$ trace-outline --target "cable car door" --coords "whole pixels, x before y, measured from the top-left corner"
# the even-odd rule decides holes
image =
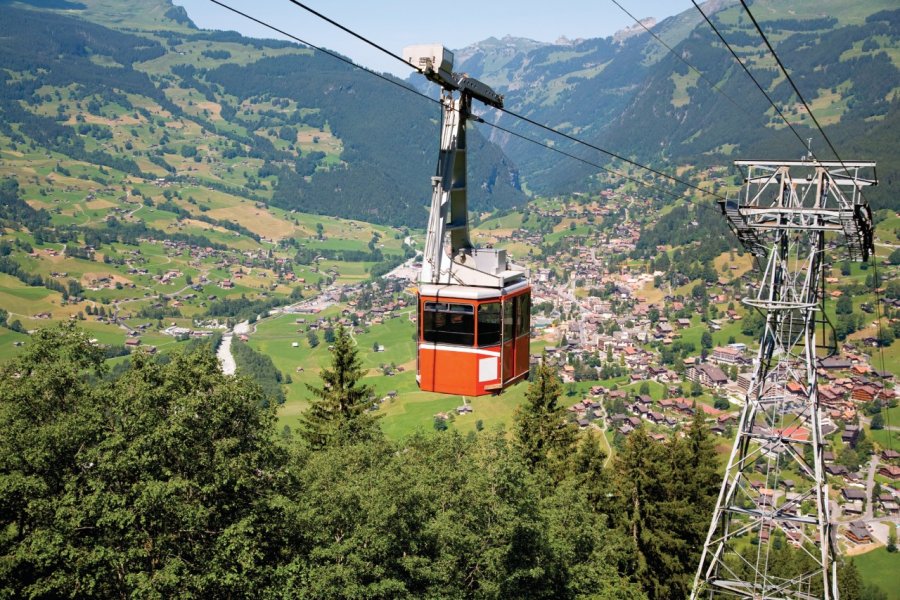
[[[504,383],[508,381],[516,375],[515,368],[516,364],[515,357],[516,353],[515,334],[516,330],[515,323],[515,298],[506,298],[503,303],[503,323],[502,348],[501,352],[502,356],[502,377],[501,381]]]

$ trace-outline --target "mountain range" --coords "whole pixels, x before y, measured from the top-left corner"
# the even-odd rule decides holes
[[[657,168],[726,165],[736,158],[798,159],[806,153],[806,146],[794,136],[696,9],[692,9],[658,22],[642,21],[654,36],[637,25],[615,36],[545,45],[515,38],[491,39],[457,51],[457,70],[483,80],[505,94],[506,106],[535,120],[622,155],[648,162]],[[898,176],[898,147],[893,141],[900,125],[900,10],[894,2],[878,0],[850,3],[834,0],[816,2],[755,0],[750,8],[842,158],[878,160],[882,188],[867,195],[876,205],[897,207],[888,189]],[[804,140],[812,137],[812,151],[821,161],[835,159],[740,5],[730,0],[713,0],[700,5]],[[595,169],[500,132],[492,137],[518,165],[529,188],[545,194],[580,189]],[[506,117],[493,116],[500,124],[527,136],[547,141],[595,162],[606,157]]]
[[[0,141],[12,150],[73,161],[103,181],[164,178],[205,184],[223,192],[286,209],[417,227],[423,225],[435,161],[440,113],[436,104],[397,88],[423,86],[422,77],[386,82],[327,55],[292,42],[246,38],[235,32],[198,30],[184,10],[167,0],[136,3],[119,0],[3,0],[0,27]],[[695,9],[657,22],[649,18],[612,37],[545,43],[519,38],[493,38],[456,51],[456,68],[484,81],[505,95],[508,108],[596,145],[685,177],[703,177],[709,167],[725,167],[735,158],[798,158],[808,150],[783,122]],[[900,152],[895,142],[900,110],[900,11],[891,0],[848,3],[837,0],[755,1],[751,8],[843,159],[877,159],[882,186],[866,195],[877,207],[898,207],[890,190],[900,168]],[[472,205],[478,211],[512,208],[528,200],[523,190],[549,195],[588,190],[604,185],[596,169],[500,131],[477,124],[469,142]],[[702,6],[747,66],[821,160],[834,158],[740,6],[729,0],[712,0]],[[484,119],[599,164],[608,157],[488,109]]]

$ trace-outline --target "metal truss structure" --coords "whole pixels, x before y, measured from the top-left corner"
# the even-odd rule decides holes
[[[860,190],[876,183],[873,162],[763,161],[735,161],[748,171],[739,201],[723,201],[720,208],[743,246],[758,259],[762,273],[754,293],[742,301],[765,316],[765,323],[733,446],[694,582],[691,598],[803,599],[837,600],[835,540],[830,521],[816,374],[817,357],[834,352],[834,337],[826,335],[829,324],[824,311],[825,251],[840,246],[851,261],[866,261],[874,249],[872,214]],[[778,548],[788,543],[798,548],[793,560],[785,561]],[[823,330],[821,337],[816,336],[820,323]]]

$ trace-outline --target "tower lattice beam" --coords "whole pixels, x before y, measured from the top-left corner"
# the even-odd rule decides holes
[[[740,200],[721,202],[722,211],[742,245],[764,265],[754,291],[742,301],[766,317],[736,436],[695,579],[691,598],[735,598],[785,600],[837,599],[835,542],[829,510],[828,489],[824,471],[822,428],[816,377],[817,356],[835,353],[834,336],[824,310],[825,251],[837,243],[850,260],[865,261],[874,250],[872,214],[860,190],[875,183],[873,162],[738,161],[734,164],[748,169]],[[785,561],[775,546],[786,542],[799,548],[794,560]],[[862,172],[871,170],[872,177],[863,177]]]

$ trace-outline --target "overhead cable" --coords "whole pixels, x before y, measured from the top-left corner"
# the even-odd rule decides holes
[[[676,51],[658,35],[649,28],[616,0],[610,0],[637,24],[653,37],[656,41],[667,49],[669,53],[673,55],[701,78],[714,90],[722,95],[737,108],[749,116],[750,112],[742,105],[736,101],[716,84],[709,79],[700,71],[696,68],[680,54]]]
[[[728,198],[717,193],[706,190],[698,186],[627,158],[619,154],[583,140],[506,108],[495,108],[506,114],[571,141],[585,146],[626,163],[707,195],[723,200]],[[375,42],[315,10],[299,0],[288,0],[293,4],[315,16],[337,27],[390,57],[402,62],[406,67],[420,72],[401,56],[388,50]]]
[[[737,62],[774,109],[778,115],[788,127],[804,148],[808,148],[806,141],[804,139],[786,117],[768,93],[751,72],[724,37],[716,26],[699,5],[696,0],[691,0],[694,5],[717,36],[722,43],[731,54]]]

